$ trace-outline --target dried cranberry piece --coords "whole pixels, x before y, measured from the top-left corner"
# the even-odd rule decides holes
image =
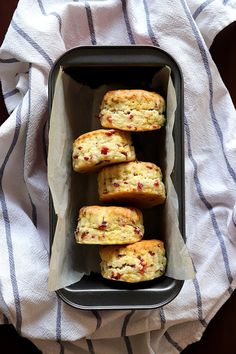
[[[154,182],[154,186],[158,187],[159,185],[159,181],[157,180]]]
[[[129,119],[133,120],[131,119],[133,119],[133,115],[131,114],[130,113]]]
[[[116,132],[113,130],[111,131],[109,131],[104,134],[107,136],[111,136]]]
[[[149,251],[148,253],[152,256],[156,255],[155,254],[155,252]]]
[[[141,269],[139,271],[140,274],[144,274],[147,264],[146,263],[142,258],[140,261]]]
[[[142,189],[143,188],[143,184],[140,182],[138,182],[138,189]]]
[[[120,279],[122,275],[120,273],[116,273],[116,275],[113,271],[111,277],[111,278],[117,280],[119,280]]]
[[[82,232],[81,238],[82,240],[88,236],[88,232],[84,232],[83,234]]]
[[[107,225],[107,222],[106,221],[102,221],[102,223],[99,227],[99,230],[105,230]]]
[[[144,266],[140,269],[139,273],[141,274],[144,274],[145,272],[145,267]]]
[[[90,160],[88,159],[90,158],[85,156],[84,159],[86,161]]]
[[[118,183],[113,183],[114,188],[115,187],[119,187],[121,185]]]
[[[104,146],[104,147],[101,148],[101,154],[107,155],[107,154],[109,150],[109,148]]]
[[[71,158],[75,159],[78,159],[78,155],[75,155]]]

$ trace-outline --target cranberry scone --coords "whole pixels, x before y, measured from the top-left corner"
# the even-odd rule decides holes
[[[72,161],[73,159],[73,169],[77,172],[84,172],[95,171],[103,166],[116,163],[135,160],[135,152],[134,147],[132,144],[131,136],[128,132],[124,132],[112,129],[109,130],[102,129],[89,132],[80,136],[74,141],[73,146]]]
[[[153,239],[151,240],[143,240],[133,244],[122,246],[104,246],[100,248],[101,265],[101,273],[103,277],[107,279],[132,283],[147,281],[159,277],[164,274],[166,266],[166,261],[164,245],[162,241]]]
[[[133,243],[141,240],[144,234],[143,217],[141,211],[134,208],[110,206],[93,206],[82,207],[79,212],[78,224],[75,233],[76,242],[82,244],[99,244],[108,245]]]
[[[163,97],[157,93],[144,90],[118,90],[108,91],[104,96],[101,104],[99,117],[102,126],[106,128],[114,128],[126,131],[148,131],[160,129],[165,124],[165,101]]]
[[[149,208],[164,203],[166,198],[165,191],[165,187],[162,181],[162,173],[160,168],[156,165],[149,162],[134,161],[105,167],[98,173],[98,184],[99,198],[101,202],[118,203],[124,203],[141,208]]]

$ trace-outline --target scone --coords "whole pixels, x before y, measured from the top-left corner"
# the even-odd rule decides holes
[[[101,108],[99,116],[101,125],[106,128],[114,128],[127,131],[147,131],[159,129],[164,125],[165,121],[164,110],[165,112],[165,101],[163,97],[156,93],[143,90],[113,90],[106,93],[101,104]]]
[[[161,169],[153,163],[147,162],[134,161],[105,167],[98,173],[98,188],[100,201],[103,202],[124,203],[142,208],[146,208],[161,204],[165,201],[165,187],[162,181],[162,176]]]
[[[108,206],[110,207],[98,206],[88,206],[80,209],[77,228],[75,234],[76,242],[83,244],[125,244],[137,242],[142,239],[144,232],[142,212],[137,209],[133,208]]]
[[[127,161],[131,161],[135,160],[135,151],[132,142],[131,137],[129,133],[116,130],[112,129],[108,130],[101,129],[86,133],[80,136],[74,141],[73,146],[72,161],[73,159],[73,169],[78,172],[83,172],[94,171],[100,168],[105,165]]]
[[[132,245],[118,246],[104,246],[100,248],[100,256],[102,261],[100,265],[101,267],[101,273],[104,278],[112,280],[115,280],[133,283],[151,280],[160,276],[165,273],[166,261],[164,245],[162,241],[152,239],[154,240],[143,240]]]

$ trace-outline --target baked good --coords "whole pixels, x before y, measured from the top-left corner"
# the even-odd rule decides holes
[[[106,93],[102,101],[99,117],[102,126],[106,128],[114,128],[129,131],[147,131],[159,129],[164,125],[165,119],[164,115],[165,107],[165,101],[163,97],[156,93],[143,90],[113,90]]]
[[[130,245],[120,246],[104,246],[100,248],[100,256],[102,261],[100,265],[101,267],[101,273],[103,277],[107,279],[127,282],[132,283],[151,280],[160,276],[165,272],[166,260],[163,241],[152,239],[154,240],[143,240]]]
[[[98,173],[98,185],[99,197],[101,202],[114,202],[125,203],[143,208],[151,207],[163,203],[165,200],[165,187],[162,181],[162,176],[161,169],[153,163],[147,162],[134,161],[105,167]]]
[[[133,208],[109,206],[88,206],[80,209],[78,223],[75,236],[77,242],[83,244],[124,244],[133,243],[141,240],[144,232],[143,221],[143,217],[140,210]]]
[[[105,165],[127,161],[131,161],[135,160],[135,151],[132,142],[131,137],[129,133],[116,130],[112,129],[108,130],[101,129],[86,133],[80,136],[74,141],[73,146],[73,151],[72,155],[73,163],[73,169],[78,172],[83,172],[94,171],[100,168]]]

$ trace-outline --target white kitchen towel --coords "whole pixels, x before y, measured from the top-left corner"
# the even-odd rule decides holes
[[[0,74],[4,97],[10,116],[0,128],[0,201],[1,205],[0,232],[0,300],[1,322],[12,323],[19,333],[30,339],[46,354],[62,353],[125,354],[177,354],[190,343],[199,340],[209,321],[232,293],[236,284],[236,218],[235,214],[236,196],[236,113],[229,95],[212,60],[208,49],[217,33],[236,19],[236,0],[199,1],[195,0],[85,0],[78,1],[56,0],[23,0],[19,3],[0,51]],[[55,294],[47,291],[49,255],[47,160],[47,85],[48,75],[54,61],[67,50],[77,45],[114,45],[141,44],[158,46],[171,54],[182,68],[185,88],[185,143],[186,165],[186,222],[187,246],[192,257],[196,271],[196,279],[186,281],[181,292],[171,303],[160,309],[144,311],[81,311],[70,307],[59,300]]]

